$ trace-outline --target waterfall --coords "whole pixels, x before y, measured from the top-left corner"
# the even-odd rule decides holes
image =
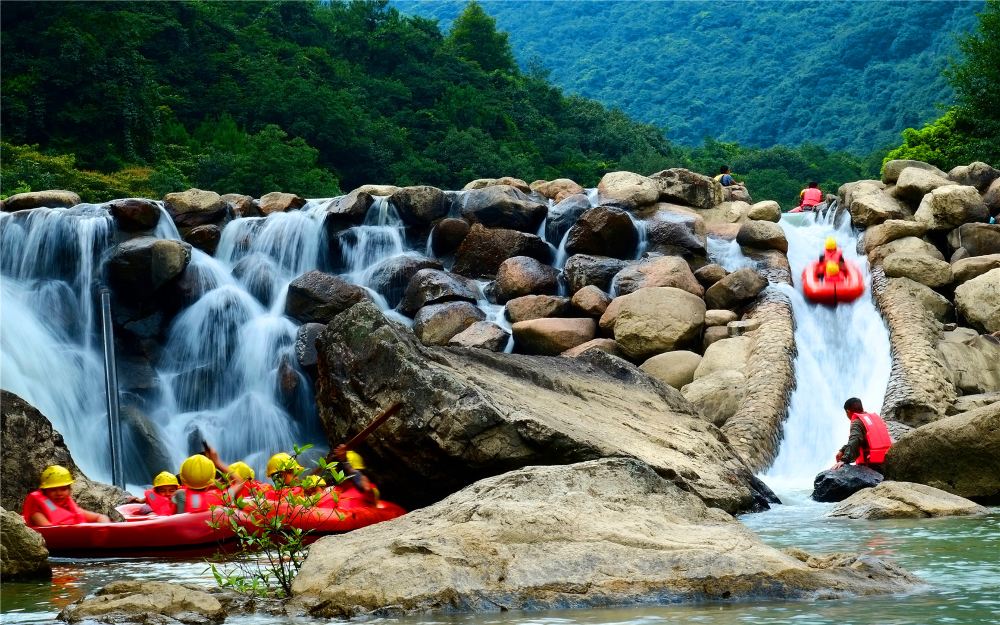
[[[795,339],[797,354],[794,363],[796,386],[791,397],[779,453],[764,480],[777,490],[810,488],[815,474],[831,466],[837,449],[848,441],[849,423],[842,407],[848,397],[859,397],[868,410],[877,411],[881,407],[891,368],[891,356],[887,329],[872,300],[870,290],[854,302],[831,308],[810,303],[801,293],[801,274],[807,262],[818,259],[827,236],[834,236],[841,247],[846,259],[857,264],[864,272],[866,284],[871,285],[867,259],[857,254],[857,235],[847,222],[838,229],[832,224],[832,216],[818,216],[816,223],[797,227],[781,222],[789,244],[788,255],[795,286],[777,285],[791,300],[795,322]]]
[[[711,261],[721,266],[730,272],[745,268],[755,268],[756,265],[754,261],[744,255],[738,243],[734,240],[728,240],[717,237],[709,236],[707,239],[707,252]]]

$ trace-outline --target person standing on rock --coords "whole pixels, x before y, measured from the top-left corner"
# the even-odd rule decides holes
[[[845,402],[844,407],[845,412],[851,423],[850,433],[848,443],[838,451],[833,469],[838,469],[847,464],[853,463],[860,466],[866,466],[882,474],[882,466],[887,452],[892,445],[892,441],[885,423],[878,414],[865,412],[861,400],[853,396]]]
[[[74,525],[84,523],[111,522],[108,516],[80,508],[71,497],[71,485],[74,480],[69,470],[59,465],[51,465],[42,472],[39,489],[28,494],[23,504],[22,515],[26,524],[30,527],[41,527],[57,525]]]

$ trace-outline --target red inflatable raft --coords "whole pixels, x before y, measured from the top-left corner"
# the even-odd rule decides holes
[[[373,505],[365,498],[350,490],[346,493],[338,493],[339,499],[335,507],[318,506],[308,507],[283,503],[276,504],[275,508],[264,513],[264,517],[279,515],[287,520],[288,524],[318,535],[347,532],[404,515],[406,511],[395,503],[380,501]],[[236,512],[236,518],[241,525],[251,530],[261,522],[262,515],[252,508]]]
[[[86,523],[73,525],[37,527],[32,528],[42,535],[51,554],[57,556],[74,556],[97,557],[128,556],[136,557],[159,554],[180,555],[209,554],[217,550],[222,543],[233,538],[233,533],[223,521],[217,530],[209,526],[214,514],[217,519],[224,521],[221,511],[160,516],[154,515],[138,516],[134,514],[141,505],[135,504],[119,507],[126,519],[125,523]]]
[[[803,292],[808,299],[819,304],[833,305],[852,302],[861,296],[865,290],[864,280],[860,270],[853,263],[845,261],[845,269],[841,273],[841,279],[835,280],[824,280],[818,272],[822,263],[814,261],[807,265],[803,272],[802,277]]]

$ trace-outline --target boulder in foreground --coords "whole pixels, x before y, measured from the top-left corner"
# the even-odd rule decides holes
[[[765,507],[770,492],[757,480],[715,427],[699,418],[697,410],[674,390],[626,362],[598,350],[589,350],[578,358],[544,357],[422,346],[406,328],[385,318],[373,304],[364,301],[337,317],[318,338],[317,405],[329,439],[346,440],[369,424],[382,408],[401,401],[403,410],[376,430],[363,452],[386,497],[424,506],[475,481],[528,465],[568,463],[613,456],[634,456],[713,506],[734,512]]]
[[[476,483],[430,507],[344,535],[326,537],[314,544],[293,585],[293,606],[321,618],[394,615],[423,612],[534,610],[739,599],[827,597],[903,591],[920,581],[894,565],[872,557],[791,555],[765,545],[754,533],[728,515],[707,506],[635,458],[608,458],[571,465],[528,467]]]
[[[70,605],[59,614],[59,618],[70,623],[85,622],[140,623],[221,623],[225,618],[225,612],[219,600],[206,592],[178,584],[154,581],[117,581],[107,585],[93,596]]]
[[[884,481],[874,487],[857,492],[841,502],[830,511],[827,516],[861,519],[918,518],[949,516],[959,516],[985,514],[988,509],[969,500],[926,485],[907,482]]]

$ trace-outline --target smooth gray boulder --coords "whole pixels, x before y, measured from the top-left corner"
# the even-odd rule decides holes
[[[986,514],[988,510],[972,501],[926,485],[908,482],[899,482],[886,480],[871,488],[859,491],[842,501],[829,512],[826,516],[860,519],[926,518],[931,517],[980,515]]]

